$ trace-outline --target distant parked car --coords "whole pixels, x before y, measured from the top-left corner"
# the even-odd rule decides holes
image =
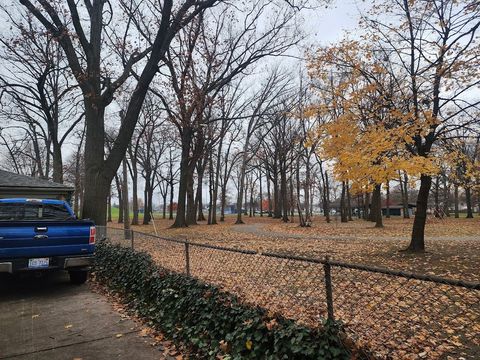
[[[77,284],[85,283],[88,276],[88,267],[92,263],[95,244],[96,229],[94,223],[89,220],[77,220],[70,206],[65,201],[57,200],[15,199],[0,199],[0,273],[15,273],[29,271],[42,271],[65,270],[69,272],[71,282]]]

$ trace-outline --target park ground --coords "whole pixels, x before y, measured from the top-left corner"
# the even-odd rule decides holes
[[[312,257],[323,257],[327,255],[336,260],[414,272],[470,281],[480,281],[478,266],[480,262],[480,216],[470,220],[463,217],[456,219],[452,217],[443,219],[429,218],[426,227],[426,252],[421,254],[414,254],[400,251],[408,247],[413,220],[394,217],[384,220],[384,228],[375,228],[372,223],[358,219],[344,224],[334,217],[331,223],[327,224],[322,216],[315,216],[311,228],[300,228],[296,218],[293,223],[284,223],[279,220],[256,215],[256,217],[244,217],[245,225],[235,225],[235,216],[227,216],[226,221],[217,225],[207,225],[205,221],[186,228],[174,229],[170,227],[173,221],[156,216],[155,224],[132,226],[133,230],[162,236],[227,247]],[[123,227],[114,221],[108,224],[109,227]],[[157,246],[152,242],[151,247]]]
[[[244,217],[245,225],[235,225],[235,216],[228,216],[225,222],[210,226],[204,222],[185,228],[171,228],[173,221],[160,219],[156,216],[155,224],[132,226],[133,231],[223,247],[306,257],[323,258],[327,255],[334,260],[469,281],[480,281],[478,266],[480,262],[480,218],[429,218],[426,228],[426,252],[417,254],[402,251],[408,247],[413,220],[394,217],[384,220],[384,228],[375,228],[373,223],[359,219],[344,224],[334,217],[332,222],[327,224],[321,216],[315,217],[311,228],[300,228],[297,221],[286,223],[267,217]],[[380,358],[405,359],[478,359],[480,348],[478,337],[480,314],[478,292],[439,284],[342,269],[337,267],[332,270],[335,316],[341,320],[349,337],[358,347],[368,349]],[[322,268],[311,263],[302,263],[269,256],[243,256],[235,253],[190,246],[189,269],[193,276],[237,295],[244,301],[312,326],[318,325],[318,317],[325,317],[326,310],[321,291],[323,284]],[[135,249],[148,252],[159,265],[174,271],[184,272],[186,267],[184,246],[180,244],[137,233],[134,238]],[[125,239],[122,230],[110,230],[110,239],[131,247],[131,239]],[[121,228],[122,224],[112,222],[108,226]]]

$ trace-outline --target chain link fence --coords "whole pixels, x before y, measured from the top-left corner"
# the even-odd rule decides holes
[[[149,253],[158,265],[175,272],[183,273],[219,287],[238,296],[244,303],[263,307],[273,314],[278,314],[312,327],[320,326],[325,319],[338,320],[343,324],[347,344],[361,347],[371,353],[372,358],[389,359],[480,359],[480,283],[467,282],[355,264],[344,263],[327,258],[319,259],[235,249],[195,243],[127,230],[97,227],[98,238],[106,238],[109,242]]]

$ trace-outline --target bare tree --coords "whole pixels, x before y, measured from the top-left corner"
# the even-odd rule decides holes
[[[256,152],[261,145],[261,141],[257,141],[254,145],[251,141],[254,135],[262,126],[267,126],[269,118],[267,114],[274,111],[273,109],[278,103],[280,97],[284,95],[288,89],[288,83],[289,77],[281,73],[280,68],[274,68],[261,85],[259,89],[252,95],[252,107],[245,131],[242,158],[240,166],[240,174],[237,201],[237,217],[236,224],[243,224],[241,209],[245,185],[245,175],[249,162],[255,156]]]
[[[0,37],[0,42],[2,49],[0,56],[4,70],[0,76],[0,100],[2,104],[0,115],[5,122],[10,124],[12,130],[20,136],[24,133],[29,136],[34,146],[34,155],[37,162],[37,170],[40,177],[49,178],[51,172],[53,181],[63,183],[63,170],[62,147],[68,137],[83,118],[83,113],[78,104],[78,92],[76,86],[66,70],[65,58],[59,45],[52,36],[43,34],[31,17],[11,15],[6,7],[1,9],[9,20],[10,26],[10,35]],[[45,154],[39,151],[40,147],[45,147]]]
[[[187,24],[199,14],[216,4],[219,0],[208,0],[200,1],[186,0],[174,7],[173,1],[169,0],[155,4],[138,1],[119,1],[120,6],[115,8],[105,0],[86,1],[82,3],[70,0],[66,2],[39,0],[18,0],[25,8],[63,48],[71,73],[75,78],[82,92],[85,111],[86,131],[85,161],[86,165],[86,187],[85,191],[84,216],[92,218],[99,224],[106,224],[106,201],[110,184],[125,155],[150,84],[157,72],[159,66],[176,34]],[[139,67],[139,75],[133,92],[125,112],[125,118],[121,125],[111,151],[105,159],[105,109],[128,78],[135,65]],[[128,46],[128,42],[139,34],[143,34],[145,29],[142,25],[147,17],[159,19],[148,24],[156,24],[156,27],[147,29],[149,41],[144,41],[137,46]],[[122,70],[114,75],[116,68],[112,66],[112,52],[105,51],[108,44],[115,44]],[[121,32],[110,24],[115,15],[120,18],[125,13],[128,19]]]

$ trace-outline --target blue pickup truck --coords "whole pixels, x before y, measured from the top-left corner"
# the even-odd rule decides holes
[[[68,270],[71,282],[77,284],[83,283],[87,280],[88,268],[92,261],[95,245],[95,226],[93,222],[88,220],[77,220],[71,208],[65,201],[55,200],[20,199],[0,199],[0,273],[14,273],[28,271]]]

